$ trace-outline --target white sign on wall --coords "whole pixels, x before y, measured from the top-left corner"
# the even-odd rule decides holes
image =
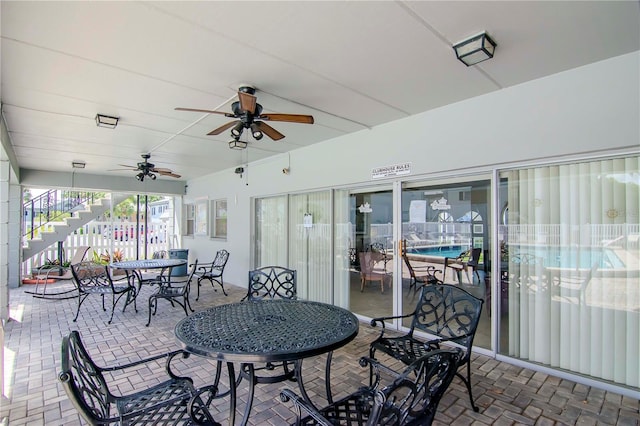
[[[403,164],[398,164],[381,167],[376,168],[372,169],[372,180],[377,179],[398,176],[411,174],[411,163],[401,163]]]

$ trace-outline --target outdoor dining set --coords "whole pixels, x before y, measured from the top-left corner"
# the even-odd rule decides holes
[[[247,425],[252,414],[255,386],[285,382],[292,385],[279,390],[281,403],[292,409],[295,416],[294,424],[349,425],[417,425],[430,424],[434,418],[439,402],[456,375],[466,384],[472,409],[478,411],[472,395],[470,364],[471,350],[483,303],[459,286],[426,282],[419,285],[415,310],[403,316],[373,318],[369,326],[380,327],[381,332],[358,362],[368,372],[368,382],[339,398],[334,398],[331,383],[333,352],[355,340],[361,323],[349,310],[330,304],[300,299],[297,293],[296,271],[281,266],[269,266],[249,271],[247,293],[241,300],[195,311],[189,301],[189,289],[193,281],[199,289],[203,280],[221,288],[226,296],[222,275],[230,253],[221,249],[210,264],[193,262],[186,277],[173,277],[171,269],[185,264],[187,260],[162,258],[119,262],[100,267],[92,262],[80,262],[70,267],[79,293],[76,320],[84,299],[93,294],[101,294],[105,310],[105,296],[111,296],[111,323],[118,300],[124,298],[124,309],[135,304],[142,286],[150,285],[156,288],[149,298],[148,326],[157,310],[159,300],[165,299],[182,307],[186,316],[176,324],[174,332],[181,349],[116,366],[98,366],[85,346],[78,330],[63,337],[60,380],[71,402],[83,419],[91,424],[198,424],[219,425],[220,410],[211,410],[223,401],[228,401],[228,424],[235,425],[238,402],[243,410],[239,424]],[[145,366],[151,368],[165,364],[165,380],[158,383],[138,385],[142,387],[123,396],[113,392],[108,382],[113,374]],[[210,359],[216,367],[210,383],[196,387],[192,378],[177,372],[177,361],[192,356]],[[319,399],[315,392],[308,392],[303,360],[326,355],[323,396]],[[386,328],[385,323],[404,318],[411,320],[410,330],[404,334]],[[247,386],[247,400],[238,398],[239,386]],[[229,382],[221,383],[226,372]],[[111,271],[125,271],[118,276]]]

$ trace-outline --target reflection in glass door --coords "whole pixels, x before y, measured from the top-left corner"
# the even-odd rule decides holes
[[[425,274],[425,269],[429,266],[438,271],[434,275],[448,284],[459,285],[475,296],[485,300],[481,319],[474,342],[476,346],[491,348],[491,321],[486,304],[486,293],[490,288],[489,272],[490,234],[490,180],[478,180],[427,186],[427,183],[407,183],[403,185],[401,198],[402,210],[402,238],[407,260],[416,270],[415,275]],[[415,289],[411,288],[412,278],[406,262],[402,262],[402,312],[408,312],[415,304]],[[457,263],[464,266],[460,268],[445,267],[445,259],[455,259],[466,253]],[[472,255],[474,248],[479,255],[477,262],[473,262]],[[406,327],[411,326],[408,319],[402,325]]]
[[[334,304],[347,308],[357,314],[367,317],[387,316],[393,313],[393,193],[390,187],[380,187],[352,190],[335,190],[334,215],[335,219],[334,236],[335,251],[334,288]]]

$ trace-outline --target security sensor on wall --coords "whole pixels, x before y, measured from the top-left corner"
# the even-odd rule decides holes
[[[285,175],[288,175],[290,172],[290,168],[288,167],[286,167],[282,169],[282,173]]]
[[[243,172],[244,174],[244,168],[242,167],[237,167],[235,170],[235,174],[241,175],[240,176],[241,179],[242,177]]]

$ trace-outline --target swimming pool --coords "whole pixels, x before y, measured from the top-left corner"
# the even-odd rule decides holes
[[[408,248],[407,251],[408,253],[421,255],[427,256],[440,257],[447,257],[454,258],[470,248],[468,246],[456,245],[443,245],[441,246],[437,246],[414,248]]]
[[[595,263],[599,263],[599,269],[621,269],[625,268],[625,264],[616,254],[612,249],[606,248],[590,248],[535,246],[511,246],[510,251],[512,256],[519,254],[525,254],[530,255],[540,260],[545,267],[577,268],[588,269],[592,267]],[[438,257],[456,257],[462,252],[469,249],[469,246],[453,245],[414,248],[408,248],[408,253],[427,256]]]
[[[587,247],[582,248],[574,247],[533,247],[521,246],[513,251],[514,253],[527,254],[534,256],[542,261],[543,266],[550,267],[590,269],[593,265],[597,263],[599,269],[621,269],[625,268],[625,264],[612,249],[607,248]]]

